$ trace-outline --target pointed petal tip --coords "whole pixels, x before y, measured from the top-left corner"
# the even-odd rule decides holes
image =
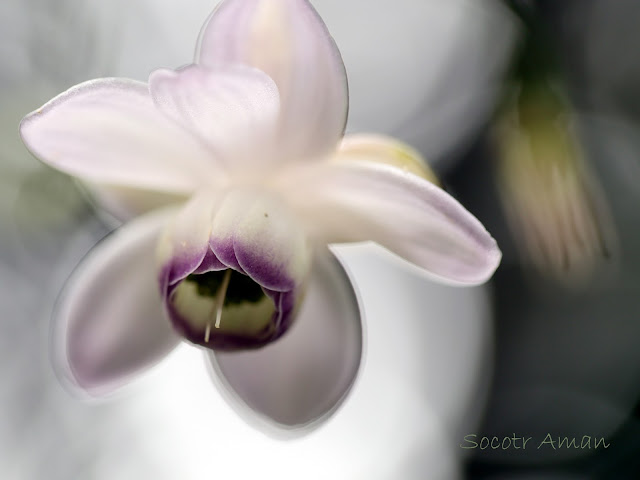
[[[484,268],[479,268],[476,275],[470,277],[466,285],[470,286],[483,284],[490,280],[501,263],[502,253],[498,246],[497,242],[486,232],[490,239],[490,245],[487,246],[482,254],[485,260],[484,264]]]
[[[450,195],[429,181],[394,166],[377,162],[355,161],[334,161],[326,164],[300,169],[280,179],[280,189],[296,210],[312,236],[330,244],[359,243],[369,241],[375,242],[413,265],[417,271],[440,282],[455,285],[473,285],[485,282],[493,273],[501,260],[501,253],[495,241],[478,220]]]
[[[481,285],[489,281],[499,266],[502,258],[502,253],[495,240],[485,229],[483,237],[477,244],[474,251],[463,254],[470,260],[466,262],[460,258],[452,257],[450,265],[445,262],[435,272],[431,267],[427,268],[406,260],[385,247],[381,247],[387,251],[396,259],[407,265],[422,276],[442,284],[457,287],[471,287]]]
[[[20,135],[27,149],[37,158],[54,168],[82,179],[106,184],[179,193],[190,193],[201,183],[202,179],[217,173],[207,150],[193,137],[164,118],[155,106],[144,83],[122,78],[102,78],[81,83],[60,94],[24,118],[20,125]]]

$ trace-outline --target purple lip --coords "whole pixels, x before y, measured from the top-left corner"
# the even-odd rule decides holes
[[[297,296],[300,292],[296,282],[285,274],[284,268],[243,249],[236,243],[230,241],[214,245],[218,257],[210,247],[194,255],[174,256],[160,271],[159,284],[166,311],[176,332],[191,342],[215,350],[228,351],[260,348],[281,337],[293,323]],[[230,269],[247,276],[260,286],[264,294],[273,303],[275,310],[265,328],[253,335],[241,335],[212,329],[209,334],[205,336],[205,329],[199,325],[194,325],[183,313],[179,312],[173,300],[177,287],[190,275],[200,275],[206,273]],[[240,266],[241,262],[252,274],[248,275]]]

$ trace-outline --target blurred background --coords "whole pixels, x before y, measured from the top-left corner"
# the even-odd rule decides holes
[[[217,0],[111,0],[2,0],[0,16],[0,479],[148,479],[271,478],[406,479],[634,479],[640,472],[640,266],[638,217],[640,170],[640,64],[634,48],[640,41],[640,3],[634,0],[501,1],[497,0],[312,0],[342,51],[350,82],[349,132],[369,131],[389,134],[409,142],[423,153],[447,189],[482,221],[499,243],[505,257],[490,284],[464,289],[437,285],[398,268],[374,247],[342,247],[339,252],[360,290],[366,318],[365,361],[352,392],[334,416],[312,433],[287,441],[274,439],[244,422],[213,386],[199,350],[184,345],[130,388],[109,402],[85,403],[62,388],[50,363],[50,318],[59,291],[81,258],[117,225],[96,208],[71,179],[44,166],[28,154],[18,138],[19,119],[61,91],[92,77],[121,76],[144,80],[153,69],[191,63],[200,27]],[[463,449],[465,435],[507,437],[577,437],[605,438],[608,449]]]

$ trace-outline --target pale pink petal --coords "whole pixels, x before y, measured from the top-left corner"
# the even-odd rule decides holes
[[[299,427],[325,419],[339,406],[352,386],[360,365],[362,353],[362,328],[356,295],[347,276],[335,258],[327,252],[320,252],[315,259],[306,297],[300,309],[299,316],[289,332],[276,342],[256,351],[227,353],[218,352],[210,354],[210,359],[225,392],[229,395],[231,403],[251,419],[282,427]]]
[[[374,241],[440,280],[456,284],[477,284],[486,281],[498,266],[501,255],[495,241],[476,218],[448,194],[427,180],[398,168],[377,162],[347,161],[328,162],[291,171],[281,177],[279,187],[294,208],[312,236],[330,243]]]
[[[101,395],[110,393],[130,380],[134,375],[159,361],[175,347],[179,340],[164,315],[156,278],[155,247],[161,230],[169,218],[165,210],[141,217],[124,226],[106,238],[93,249],[74,272],[63,290],[54,319],[57,359],[65,375],[77,386],[92,395]]]
[[[149,81],[150,92],[155,103],[162,112],[189,130],[198,134],[222,158],[236,169],[245,164],[252,168],[268,165],[274,159],[275,135],[280,107],[278,89],[271,79],[261,71],[245,66],[229,66],[211,69],[197,65],[191,65],[178,71],[168,70],[158,70],[151,74]]]
[[[218,183],[225,174],[205,145],[189,132],[175,125],[156,108],[145,84],[126,79],[100,79],[81,84],[58,96],[25,118],[20,128],[23,141],[32,153],[50,166],[80,178],[99,183],[180,193],[191,193],[198,185]]]
[[[333,149],[344,131],[348,107],[348,97],[346,73],[339,51],[322,20],[307,0],[225,0],[214,12],[205,25],[201,34],[197,62],[210,66],[233,63],[241,63],[255,67],[267,73],[275,82],[280,92],[281,106],[280,143],[283,160],[300,160],[325,154]]]

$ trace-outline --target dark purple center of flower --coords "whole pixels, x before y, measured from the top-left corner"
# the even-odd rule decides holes
[[[255,303],[261,300],[265,295],[261,287],[249,277],[232,269],[224,301],[224,306],[235,305],[243,303]],[[184,281],[196,283],[198,294],[202,296],[215,297],[223,283],[225,271],[213,271],[201,274],[191,274]]]
[[[229,351],[260,348],[276,340],[287,331],[293,320],[296,296],[296,290],[282,292],[265,288],[249,276],[232,269],[189,274],[184,279],[168,289],[166,300],[169,316],[176,331],[186,339],[193,343],[217,350]]]

